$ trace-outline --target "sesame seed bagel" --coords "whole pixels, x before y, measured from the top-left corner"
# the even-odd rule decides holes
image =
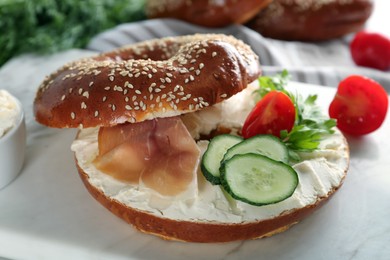
[[[275,0],[266,8],[257,14],[247,25],[264,36],[277,39],[286,40],[309,41],[321,41],[333,39],[360,30],[372,13],[373,7],[373,0]]]
[[[157,18],[168,17],[175,18],[206,27],[221,27],[233,24],[241,24],[246,22],[254,16],[261,10],[269,4],[273,0],[248,0],[244,1],[234,0],[156,0],[148,0],[146,3],[146,13],[149,18]]]
[[[260,66],[257,55],[252,51],[250,47],[234,37],[218,34],[199,34],[190,36],[170,37],[146,41],[92,57],[67,64],[45,79],[39,88],[34,103],[34,110],[37,121],[47,126],[60,128],[71,127],[84,127],[111,126],[127,122],[135,123],[158,117],[168,117],[195,111],[220,102],[243,90],[251,82],[258,78],[261,73]]]

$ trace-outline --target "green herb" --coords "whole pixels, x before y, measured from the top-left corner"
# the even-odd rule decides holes
[[[50,53],[71,48],[83,48],[89,42],[90,38],[102,31],[121,23],[135,21],[145,18],[144,7],[144,0],[0,0],[0,50],[0,66],[13,56],[27,52]]]
[[[333,129],[336,125],[336,121],[325,116],[321,111],[320,107],[316,105],[317,95],[310,95],[305,99],[300,95],[294,94],[287,90],[285,88],[290,78],[289,74],[285,69],[282,73],[272,77],[263,76],[259,78],[260,88],[255,92],[257,100],[261,98],[271,91],[276,90],[281,91],[290,97],[294,104],[296,109],[296,117],[295,124],[292,130],[288,132],[285,130],[281,131],[281,140],[285,142],[286,146],[290,149],[290,155],[293,159],[297,159],[297,155],[296,152],[301,151],[311,151],[317,149],[320,142],[323,137],[328,134],[332,134],[334,131]]]

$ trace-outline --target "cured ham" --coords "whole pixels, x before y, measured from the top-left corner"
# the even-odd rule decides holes
[[[164,196],[175,196],[197,187],[197,170],[199,162],[200,152],[198,147],[179,117],[169,117],[150,120],[134,124],[124,124],[113,127],[100,128],[98,137],[99,149],[99,153],[94,162],[96,168],[105,173],[119,180],[135,184],[152,189],[160,194]]]

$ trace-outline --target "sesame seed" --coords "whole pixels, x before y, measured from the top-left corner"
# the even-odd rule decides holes
[[[199,69],[202,69],[204,67],[204,63],[200,63],[199,65]]]
[[[115,91],[123,92],[121,91],[123,91],[122,87],[115,85],[113,89]]]
[[[130,105],[126,105],[125,108],[127,110],[132,110],[131,106]]]
[[[103,103],[104,102],[108,99],[107,98],[105,95],[102,99]]]
[[[193,81],[194,81],[194,78],[191,74],[190,76],[190,80]]]
[[[200,74],[200,70],[196,70],[195,72],[198,77]]]
[[[81,109],[86,109],[87,107],[87,106],[84,101],[83,103],[82,101],[81,105]]]
[[[97,117],[98,117],[99,113],[98,111],[95,111],[94,116]]]
[[[227,94],[225,93],[223,94],[221,94],[220,97],[222,98],[226,98],[227,96]]]
[[[132,117],[129,119],[130,123],[135,123],[136,121],[137,120],[133,117]]]
[[[112,111],[115,111],[116,110],[116,106],[113,104],[111,108],[112,108]]]
[[[110,87],[108,86],[104,88],[107,92],[108,91],[110,90]]]
[[[217,56],[217,52],[212,52],[212,57],[213,57]]]
[[[167,77],[165,80],[167,83],[171,83],[171,79]]]
[[[66,97],[64,94],[61,98],[62,102]]]
[[[141,93],[141,91],[137,89],[136,91],[135,89],[135,93],[140,95]]]
[[[95,83],[91,81],[89,84],[90,87]]]
[[[119,74],[124,77],[128,75],[129,72],[124,70],[122,70]]]
[[[109,79],[112,83],[114,80],[114,76],[110,75],[112,76],[109,76]]]
[[[89,92],[87,91],[86,90],[83,94],[84,97],[89,98]]]
[[[83,89],[81,88],[79,88],[78,92],[80,96],[83,92]]]
[[[73,120],[74,120],[76,116],[74,112],[71,112],[71,115],[70,115]]]

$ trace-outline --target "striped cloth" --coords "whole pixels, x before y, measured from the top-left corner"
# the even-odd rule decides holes
[[[135,23],[123,24],[98,35],[92,39],[87,48],[91,50],[102,52],[128,44],[150,39],[168,36],[175,36],[199,33],[222,33],[232,35],[242,40],[251,46],[254,51],[259,55],[263,70],[263,75],[272,75],[281,71],[286,68],[292,76],[292,80],[302,82],[331,87],[336,87],[341,80],[351,74],[357,74],[366,76],[376,80],[390,93],[390,73],[355,66],[350,56],[349,49],[349,44],[350,36],[336,40],[320,43],[287,42],[262,37],[261,35],[244,26],[236,25],[219,29],[212,29],[195,26],[184,22],[172,19],[154,19]]]

